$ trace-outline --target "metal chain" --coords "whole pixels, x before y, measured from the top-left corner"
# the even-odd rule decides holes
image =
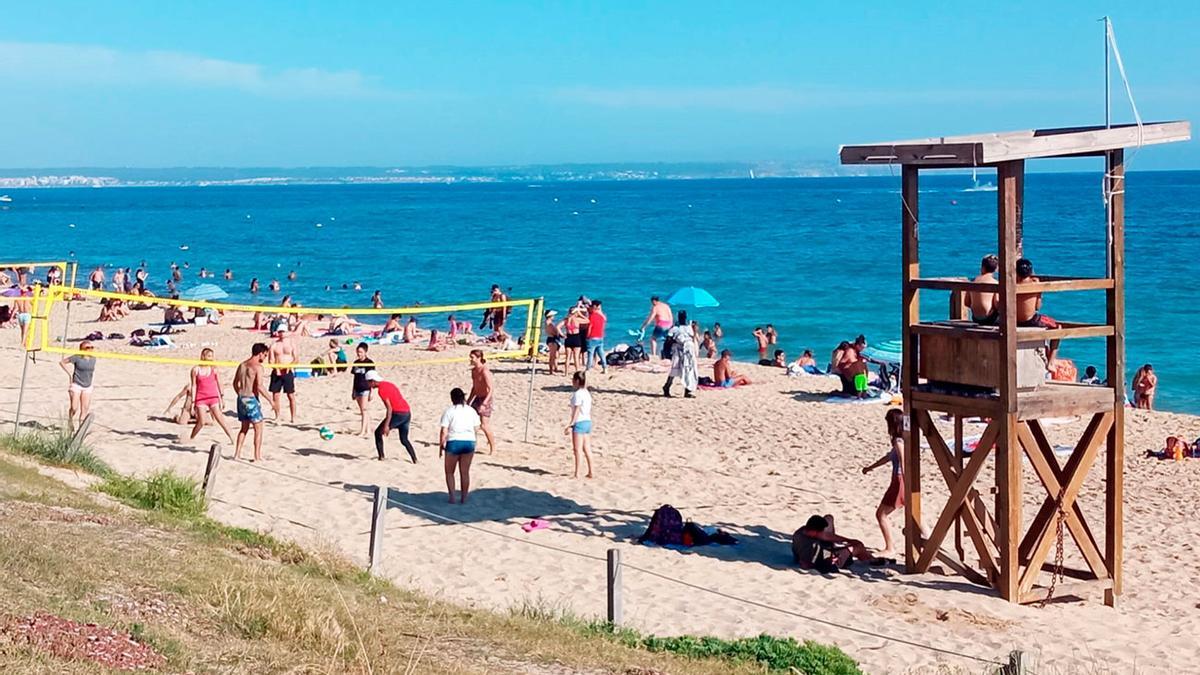
[[[1039,608],[1044,608],[1052,598],[1058,581],[1063,578],[1064,540],[1064,523],[1066,516],[1063,504],[1065,493],[1065,487],[1060,487],[1060,491],[1056,500],[1056,545],[1054,566],[1046,597],[1039,603]]]

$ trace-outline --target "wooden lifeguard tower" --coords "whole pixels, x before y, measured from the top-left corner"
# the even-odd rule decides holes
[[[1182,122],[1033,130],[846,146],[839,151],[842,164],[901,166],[903,395],[909,431],[905,447],[905,562],[908,573],[926,573],[935,559],[974,582],[996,588],[1005,600],[1024,603],[1043,600],[1051,594],[1079,596],[1103,588],[1106,605],[1114,605],[1122,590],[1122,543],[1125,379],[1124,336],[1124,148],[1189,140],[1190,125]],[[1017,283],[1016,263],[1022,252],[1023,187],[1026,161],[1040,158],[1102,156],[1106,159],[1105,191],[1108,201],[1108,272],[1104,278],[1075,278],[1041,275],[1036,283]],[[999,286],[961,280],[920,277],[919,176],[922,169],[958,169],[990,167],[997,171]],[[1046,341],[1088,337],[1107,338],[1107,387],[1044,381],[1045,370],[1028,367]],[[1106,317],[1103,324],[1062,322],[1054,329],[1019,327],[1016,311],[1018,294],[1103,290],[1106,295]],[[998,293],[998,325],[983,326],[961,319],[921,321],[919,297],[922,290]],[[949,500],[925,538],[921,538],[921,437],[926,439],[949,490]],[[1103,551],[1095,537],[1076,498],[1103,445],[1105,449],[1105,499]],[[1091,420],[1064,465],[1059,464],[1040,419],[1082,415]],[[1025,530],[1022,516],[1023,453],[1048,494]],[[1075,541],[1088,569],[1060,568],[1045,561],[1065,529]],[[951,529],[966,533],[978,558],[978,567],[968,563],[960,545],[957,557],[940,548]],[[975,481],[986,462],[995,454],[995,500],[990,511]],[[980,416],[988,423],[973,453],[964,454],[963,419]],[[954,419],[954,440],[948,444],[934,424],[933,412],[949,413]],[[1050,572],[1049,589],[1034,587],[1043,572]],[[974,256],[963,265],[975,266]]]

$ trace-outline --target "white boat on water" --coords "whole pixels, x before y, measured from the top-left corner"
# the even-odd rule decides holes
[[[8,195],[0,195],[0,202],[6,203],[13,202],[12,198]]]
[[[978,179],[976,169],[972,168],[972,187],[964,188],[963,192],[994,192],[997,190],[996,186],[989,181],[981,185]]]

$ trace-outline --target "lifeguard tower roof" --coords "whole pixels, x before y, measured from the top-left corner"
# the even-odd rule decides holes
[[[1060,157],[1103,156],[1105,151],[1190,140],[1190,123],[1186,121],[1167,121],[1141,124],[1054,128],[940,137],[844,146],[840,148],[841,164],[892,164],[950,168],[990,166],[1004,161]]]

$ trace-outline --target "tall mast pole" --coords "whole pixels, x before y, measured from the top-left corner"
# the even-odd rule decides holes
[[[1112,254],[1113,234],[1112,211],[1111,199],[1112,195],[1111,158],[1111,153],[1105,153],[1105,164],[1103,184],[1104,200],[1106,208],[1106,278],[1113,279],[1113,265]],[[1107,130],[1111,128],[1111,89],[1110,66],[1110,19],[1107,15],[1102,18],[1104,29],[1105,126]]]

